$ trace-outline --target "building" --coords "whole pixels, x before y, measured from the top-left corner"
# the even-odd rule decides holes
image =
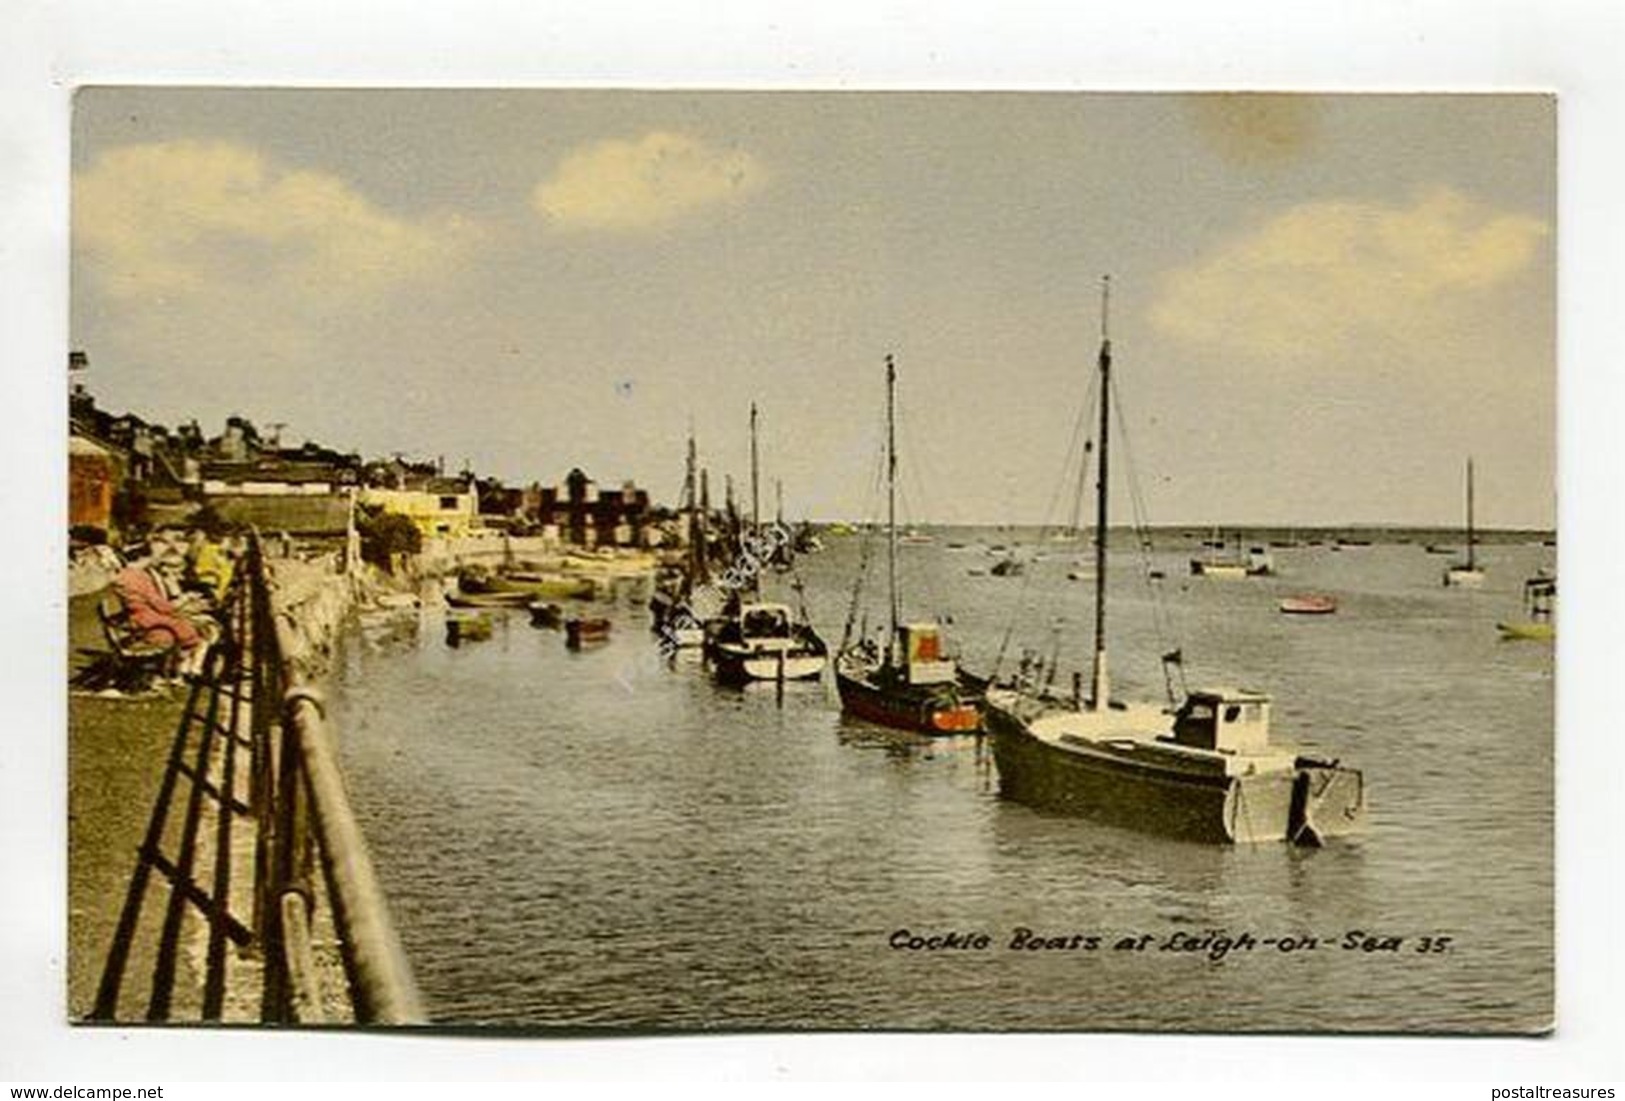
[[[537,502],[537,518],[545,533],[572,545],[588,547],[607,546],[643,546],[650,510],[649,494],[628,481],[618,490],[602,491],[578,468],[572,470],[562,486],[540,488]]]
[[[427,481],[417,488],[403,489],[368,486],[361,489],[359,499],[361,506],[377,508],[409,518],[425,537],[461,538],[472,534],[479,526],[476,495],[469,484],[455,479],[435,478]]]
[[[120,480],[118,459],[110,449],[79,435],[72,435],[69,440],[69,526],[90,526],[109,533],[113,526],[113,504]]]

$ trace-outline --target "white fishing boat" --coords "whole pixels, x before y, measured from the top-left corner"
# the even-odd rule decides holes
[[[796,617],[787,604],[755,602],[740,604],[732,613],[717,621],[706,642],[707,654],[720,680],[733,683],[753,681],[800,680],[819,677],[827,663],[827,650],[816,634]]]
[[[808,621],[805,606],[794,612],[787,604],[764,601],[760,598],[759,568],[772,556],[770,551],[762,561],[743,561],[735,565],[746,575],[744,589],[731,595],[721,615],[704,623],[704,653],[719,680],[729,683],[800,680],[820,677],[827,663],[828,648]],[[751,489],[751,520],[749,542],[773,546],[773,540],[763,540],[759,514],[757,424],[757,408],[753,402],[750,413]]]
[[[1181,704],[1124,703],[1111,698],[1106,648],[1109,418],[1111,347],[1106,320],[1107,295],[1103,293],[1098,456],[1094,656],[1090,694],[1085,699],[1081,676],[1075,676],[1070,700],[1050,690],[1047,679],[1023,676],[987,689],[983,722],[992,735],[1001,796],[1037,807],[1080,815],[1101,822],[1193,840],[1225,843],[1286,840],[1311,845],[1361,829],[1367,810],[1362,772],[1310,754],[1297,746],[1272,744],[1270,732],[1271,699],[1262,692],[1241,688],[1207,688],[1188,692]],[[1165,663],[1183,661],[1177,651],[1164,656]]]

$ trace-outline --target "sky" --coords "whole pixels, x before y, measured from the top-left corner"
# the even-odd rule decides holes
[[[607,485],[629,478],[674,501],[690,427],[719,493],[724,473],[746,484],[749,403],[760,406],[763,486],[781,479],[790,516],[873,517],[886,355],[897,358],[907,519],[923,522],[1056,523],[1074,423],[1089,399],[1100,328],[1102,275],[1112,276],[1110,325],[1127,453],[1151,523],[1461,524],[1465,459],[1475,458],[1481,526],[1546,528],[1556,525],[1556,104],[1548,95],[1226,95],[950,92],[386,91],[111,87],[81,89],[73,115],[71,343],[91,355],[83,380],[102,405],[172,425],[195,416],[210,434],[233,412],[281,429],[284,444],[308,439],[373,456],[401,452],[521,483],[556,483],[575,465]]]

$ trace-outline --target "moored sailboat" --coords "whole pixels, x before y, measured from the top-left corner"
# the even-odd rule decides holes
[[[760,572],[772,561],[778,546],[790,535],[781,523],[764,536],[760,523],[758,481],[757,410],[754,402],[751,407],[751,532],[737,540],[739,556],[730,571],[737,578],[722,614],[704,624],[704,652],[720,681],[737,685],[754,681],[783,681],[819,678],[828,662],[828,648],[809,622],[804,605],[794,612],[788,605],[760,600]]]
[[[1001,796],[1037,807],[1081,815],[1102,822],[1194,840],[1225,843],[1287,840],[1308,845],[1361,828],[1367,807],[1361,771],[1307,755],[1296,746],[1271,744],[1269,723],[1272,700],[1263,693],[1238,687],[1191,690],[1178,708],[1155,703],[1125,704],[1111,699],[1106,647],[1109,419],[1111,347],[1106,320],[1107,294],[1103,292],[1099,439],[1096,492],[1097,518],[1094,657],[1090,695],[1084,698],[1080,676],[1069,700],[1054,694],[1041,683],[1022,679],[987,689],[984,721],[992,736]],[[1164,661],[1180,660],[1177,651]]]
[[[979,692],[963,682],[957,664],[944,651],[940,624],[932,622],[901,623],[896,552],[900,541],[896,526],[895,365],[891,356],[886,357],[887,404],[887,528],[889,615],[888,632],[883,646],[865,638],[851,644],[850,630],[835,663],[837,685],[843,710],[862,719],[894,727],[931,734],[974,731],[980,727]]]
[[[1469,457],[1466,468],[1466,557],[1464,561],[1457,561],[1448,566],[1443,573],[1443,584],[1448,587],[1480,587],[1484,581],[1484,572],[1476,563],[1476,534],[1474,524],[1474,461]]]
[[[704,628],[692,609],[695,590],[708,579],[708,552],[703,510],[698,496],[696,444],[691,432],[688,441],[684,493],[684,513],[686,518],[685,555],[674,581],[658,587],[650,600],[651,628],[669,649],[697,647],[704,643]]]

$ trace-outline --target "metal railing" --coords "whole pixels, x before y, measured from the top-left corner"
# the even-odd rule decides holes
[[[89,1020],[121,1021],[140,1011],[149,1022],[252,1020],[279,1023],[422,1024],[427,1018],[343,784],[334,740],[317,683],[326,670],[316,651],[331,640],[342,604],[325,579],[307,571],[304,599],[283,587],[255,535],[219,613],[223,636],[209,648],[200,676],[193,678],[106,957]],[[189,937],[200,921],[205,939],[189,952]],[[341,969],[346,993],[331,989]]]
[[[356,1023],[407,1026],[428,1020],[361,832],[345,791],[332,730],[327,721],[323,695],[311,678],[306,642],[296,629],[297,611],[286,606],[258,538],[253,538],[245,561],[249,662],[257,700],[280,702],[277,714],[264,706],[254,708],[252,738],[254,749],[253,805],[259,827],[255,851],[254,927],[264,946],[265,973],[261,1015],[267,1021],[321,1023],[325,1018],[313,924],[323,898],[328,904]]]

